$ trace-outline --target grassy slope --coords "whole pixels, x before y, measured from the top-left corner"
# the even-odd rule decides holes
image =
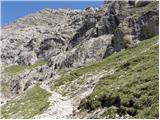
[[[139,51],[146,48],[150,47],[150,44],[154,44],[158,38],[159,37],[154,37],[152,42],[152,40],[148,40],[143,43],[143,41],[140,46],[133,48],[129,48],[129,49],[123,52],[124,51],[116,53],[115,53],[112,55],[101,61],[94,64],[88,65],[84,67],[76,69],[72,71],[66,72],[66,73],[64,72],[62,73],[60,78],[56,81],[54,82],[53,89],[62,85],[67,84],[65,83],[70,82],[83,75],[83,74],[90,73],[97,71],[101,71],[101,70],[115,67],[119,64],[117,63],[121,63],[121,61],[123,61],[127,59],[131,59],[127,57],[129,56],[128,55],[133,52],[137,52],[139,49]]]
[[[115,69],[116,71],[112,76],[106,76],[99,81],[96,86],[92,94],[85,99],[81,101],[80,107],[81,111],[89,111],[91,112],[98,108],[102,108],[109,107],[109,109],[104,112],[102,116],[105,117],[114,118],[116,113],[120,115],[128,114],[136,118],[158,118],[158,45],[152,46],[158,42],[158,36],[152,38],[142,42],[134,47],[114,54],[101,61],[91,65],[71,71],[62,74],[60,78],[54,83],[53,88],[54,90],[62,85],[68,84],[72,81],[78,78],[84,74],[91,73],[95,71],[107,70],[111,69]]]
[[[9,86],[7,82],[1,81],[0,84],[0,92],[7,91],[8,90],[8,86]]]
[[[139,17],[143,15],[149,11],[153,11],[157,9],[159,4],[159,1],[153,0],[152,1],[152,2],[145,6],[141,7],[134,8],[132,9],[132,13],[135,17]]]
[[[19,95],[17,99],[11,101],[5,105],[1,107],[1,118],[15,118],[13,119],[20,118],[31,118],[36,115],[42,113],[47,107],[48,109],[49,101],[48,103],[48,98],[51,94],[46,91],[43,89],[37,86],[32,87],[34,88],[28,89],[28,90],[25,94],[23,93],[20,95]]]
[[[158,80],[158,45],[153,46],[158,41],[158,37],[155,37],[149,40],[148,40],[141,43],[135,47],[111,56],[105,60],[104,65],[112,63],[114,67],[115,66],[115,62],[113,61],[122,61],[126,59],[126,61],[121,63],[117,62],[116,68],[116,72],[112,75],[103,77],[96,85],[95,89],[94,89],[93,93],[86,98],[82,100],[79,108],[83,111],[87,111],[91,112],[97,109],[98,108],[105,108],[107,107],[106,111],[102,114],[102,117],[111,118],[115,118],[116,113],[120,116],[127,114],[128,114],[134,118],[157,118],[159,117],[158,104],[159,93],[158,86],[159,81]],[[111,59],[108,62],[107,59]],[[151,48],[147,50],[150,46]]]
[[[85,67],[79,68],[73,71],[67,72],[60,77],[54,84],[53,88],[58,87],[62,85],[72,81],[86,73],[91,73],[95,71],[100,71],[106,69],[106,70],[110,69],[114,69],[117,71],[113,75],[104,77],[97,83],[95,88],[92,94],[86,98],[82,100],[79,108],[83,111],[87,111],[91,112],[99,108],[109,108],[101,115],[104,117],[114,118],[116,113],[120,115],[129,114],[135,118],[158,118],[158,58],[158,45],[154,46],[158,41],[158,37],[154,37],[154,38],[144,41],[134,47],[114,54],[101,61],[91,65]],[[48,105],[48,97],[50,94],[38,87],[30,89],[20,100],[13,101],[2,107],[2,116],[6,118],[30,118],[37,114],[41,113]]]
[[[4,72],[9,74],[10,75],[15,75],[19,73],[24,71],[25,69],[32,70],[34,68],[39,67],[37,66],[41,66],[48,63],[46,62],[48,61],[41,60],[39,61],[38,61],[34,64],[29,66],[27,65],[13,65],[6,68],[5,68]]]

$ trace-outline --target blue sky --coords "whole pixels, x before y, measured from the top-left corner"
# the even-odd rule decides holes
[[[33,13],[45,8],[50,8],[55,9],[64,8],[79,9],[83,9],[90,6],[91,7],[101,7],[103,4],[103,0],[97,1],[88,1],[90,0],[84,1],[84,0],[79,1],[75,1],[71,0],[73,1],[2,1],[1,4],[1,24],[4,25],[12,22],[19,18],[29,14],[32,13]]]

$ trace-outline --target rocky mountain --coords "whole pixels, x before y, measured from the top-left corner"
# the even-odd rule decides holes
[[[2,65],[1,78],[1,105],[2,111],[1,118],[61,118],[158,118],[158,96],[159,92],[158,87],[158,47],[159,21],[159,5],[158,1],[126,1],[105,1],[103,7],[96,9],[89,7],[84,10],[61,9],[55,10],[48,8],[24,17],[8,25],[2,26],[1,45],[1,61]]]

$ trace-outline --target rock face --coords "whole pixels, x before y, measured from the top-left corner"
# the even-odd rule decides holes
[[[33,65],[36,61],[40,60],[44,60],[48,61],[48,64],[29,73],[22,73],[19,78],[15,77],[12,77],[13,81],[12,90],[16,91],[21,88],[17,81],[21,81],[23,78],[25,81],[42,80],[52,78],[54,73],[63,69],[81,66],[84,64],[92,63],[92,62],[101,60],[115,52],[128,48],[141,41],[156,35],[159,33],[159,17],[158,2],[136,1],[137,2],[129,1],[106,1],[103,8],[97,9],[88,8],[84,10],[59,10],[45,9],[33,14],[24,17],[8,25],[2,27],[2,34],[1,38],[2,46],[1,50],[2,52],[1,57],[3,68],[14,64],[21,65]],[[23,84],[23,88],[28,85],[29,82],[25,82],[28,84]],[[13,80],[16,78],[16,81]]]

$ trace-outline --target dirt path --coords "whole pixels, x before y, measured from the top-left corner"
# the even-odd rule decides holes
[[[69,117],[73,112],[73,109],[72,100],[67,98],[68,97],[64,97],[57,93],[50,90],[49,86],[44,83],[41,85],[41,89],[42,88],[46,90],[51,93],[53,94],[49,97],[49,100],[50,104],[48,109],[43,113],[34,117],[36,119],[45,119],[43,118],[48,119],[46,118],[51,119],[65,119]]]
[[[103,71],[97,74],[91,76],[85,79],[88,83],[83,84],[85,85],[81,85],[81,87],[74,92],[76,93],[71,93],[73,94],[66,97],[64,97],[60,94],[54,91],[51,91],[49,85],[47,85],[47,81],[43,82],[40,87],[53,94],[49,97],[49,100],[50,104],[48,109],[41,114],[34,117],[36,119],[55,119],[79,118],[79,116],[73,116],[73,113],[74,115],[76,111],[77,113],[77,108],[79,105],[81,100],[90,94],[91,94],[94,88],[96,82],[107,72],[109,74],[111,74],[115,71],[113,70],[112,70],[108,72],[107,71]]]

